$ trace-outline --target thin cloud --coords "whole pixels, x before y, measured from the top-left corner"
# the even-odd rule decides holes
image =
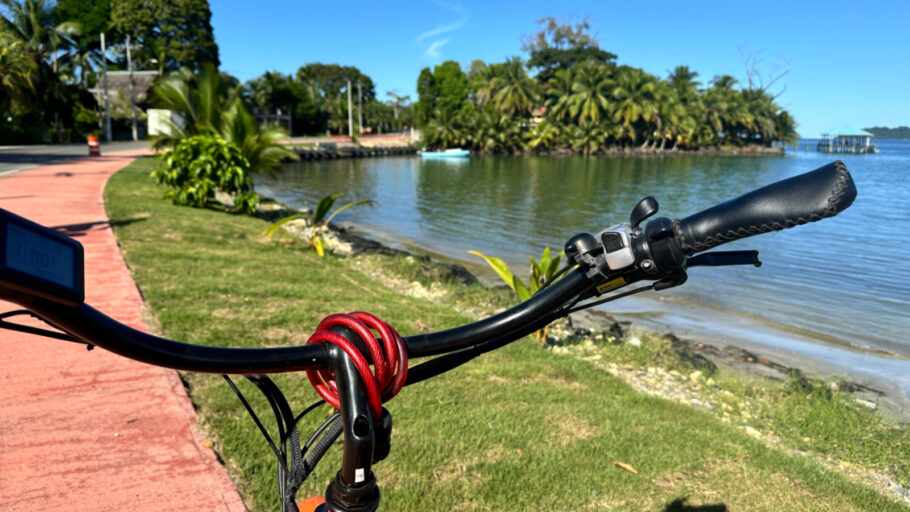
[[[442,58],[440,53],[439,49],[450,41],[450,39],[444,39],[442,40],[435,41],[424,51],[425,55],[431,58],[436,59]]]
[[[420,34],[415,38],[415,42],[420,43],[424,43],[426,39],[432,38],[458,29],[465,25],[470,18],[470,13],[459,4],[437,1],[432,2],[452,11],[460,16],[456,21],[443,24]],[[450,41],[451,37],[445,39],[432,41],[428,47],[424,51],[425,55],[434,59],[439,59],[441,56],[439,49]]]

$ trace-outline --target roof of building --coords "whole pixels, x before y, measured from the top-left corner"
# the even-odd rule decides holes
[[[129,71],[109,71],[107,74],[108,88],[111,103],[112,117],[129,117]],[[158,75],[158,71],[133,71],[133,80],[135,101],[137,105],[144,105],[147,100],[149,90]],[[100,75],[95,88],[88,90],[95,95],[96,100],[103,108],[104,102],[103,79]]]
[[[853,127],[853,126],[845,124],[827,131],[822,135],[829,136],[846,136],[869,137],[873,137],[874,135],[867,131]]]

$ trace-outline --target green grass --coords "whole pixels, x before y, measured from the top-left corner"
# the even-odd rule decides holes
[[[768,447],[716,414],[638,393],[622,381],[574,355],[552,353],[527,339],[485,356],[439,378],[407,388],[387,405],[395,420],[391,456],[374,468],[382,491],[384,510],[687,510],[686,506],[723,504],[733,510],[909,510],[904,506],[817,464],[813,459]],[[259,235],[267,224],[255,219],[208,210],[172,206],[148,177],[153,161],[144,158],[112,177],[105,192],[106,205],[131,271],[164,335],[187,342],[224,346],[274,346],[304,343],[320,319],[328,313],[369,310],[398,328],[404,335],[455,326],[472,320],[454,307],[400,294],[360,271],[354,259],[319,258],[299,242],[268,242]],[[210,437],[238,483],[247,505],[255,511],[276,510],[275,464],[269,450],[229,389],[216,375],[184,374],[204,432]],[[804,435],[805,425],[820,420],[806,413],[786,413],[799,399],[799,393],[783,395],[777,414],[761,413],[790,438],[811,438],[810,446],[824,446],[832,441],[816,432]],[[474,302],[497,308],[510,299],[480,288],[448,285],[452,300],[464,306]],[[339,446],[328,455],[298,496],[321,495],[340,464]],[[276,377],[297,409],[317,399],[303,374]],[[405,279],[419,280],[419,266],[404,258],[372,259]],[[844,446],[865,435],[854,430],[868,427],[869,421],[824,429]],[[621,347],[611,353],[643,364],[656,345],[648,343],[637,353]],[[261,412],[268,409],[248,386],[242,387]],[[303,432],[326,417],[322,409],[306,421]],[[619,469],[613,462],[631,463],[638,475]],[[894,441],[883,433],[868,443]],[[869,449],[861,459],[873,460],[878,452]],[[821,421],[836,422],[839,417],[826,416]]]

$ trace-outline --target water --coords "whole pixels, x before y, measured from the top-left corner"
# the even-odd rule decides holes
[[[344,192],[342,200],[373,199],[378,205],[347,210],[340,218],[357,224],[360,230],[385,240],[405,240],[458,260],[471,260],[468,248],[504,258],[516,270],[527,264],[527,254],[539,255],[545,245],[559,249],[570,236],[581,231],[593,232],[627,219],[632,206],[643,196],[652,195],[661,203],[661,216],[682,217],[772,182],[816,168],[837,158],[812,151],[799,151],[783,157],[740,157],[698,156],[639,158],[482,157],[463,161],[424,161],[412,157],[294,163],[277,176],[256,178],[257,189],[296,207],[312,206],[325,194]],[[764,267],[693,268],[688,282],[680,288],[611,304],[608,310],[634,317],[648,325],[721,339],[738,338],[807,354],[843,367],[857,365],[858,357],[829,347],[880,349],[910,357],[910,238],[906,233],[910,216],[910,141],[879,141],[880,155],[838,155],[852,173],[859,192],[853,206],[833,219],[727,244],[724,249],[759,249]],[[908,375],[906,365],[893,372]],[[908,380],[901,385],[910,392]]]

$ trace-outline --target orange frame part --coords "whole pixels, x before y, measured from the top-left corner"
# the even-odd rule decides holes
[[[308,498],[297,504],[300,512],[328,512],[327,506],[325,504],[325,498],[320,496]]]

